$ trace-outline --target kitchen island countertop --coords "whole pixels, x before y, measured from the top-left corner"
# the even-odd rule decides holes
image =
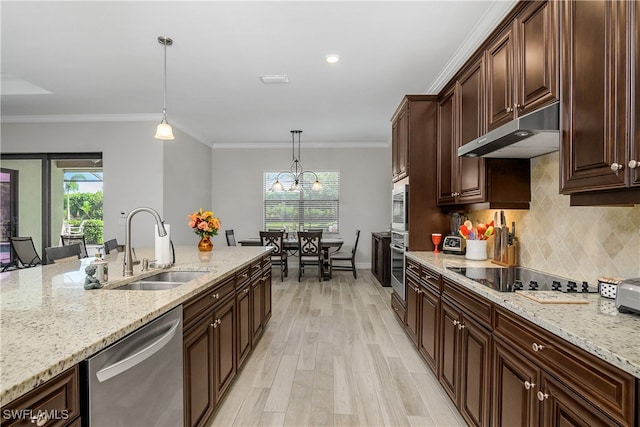
[[[135,266],[134,277],[124,278],[122,272],[123,253],[108,256],[110,278],[103,289],[84,290],[85,268],[92,259],[74,260],[43,266],[0,273],[0,407],[8,403],[69,368],[227,277],[272,250],[264,247],[228,247],[216,248],[211,252],[198,252],[196,247],[176,247],[176,263],[173,270],[197,270],[210,272],[188,283],[169,290],[145,291],[112,290],[120,285],[162,271],[153,269],[141,274],[139,265]],[[153,258],[153,250],[139,249],[138,257]]]
[[[604,298],[597,294],[571,294],[577,298],[585,298],[589,304],[542,304],[512,292],[499,292],[445,268],[449,266],[484,267],[497,267],[489,261],[471,261],[457,255],[435,254],[431,252],[407,252],[407,257],[437,271],[444,276],[541,327],[626,372],[640,379],[640,315],[618,313],[614,300]]]

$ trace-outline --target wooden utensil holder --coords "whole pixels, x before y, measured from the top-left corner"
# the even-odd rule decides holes
[[[491,260],[492,263],[506,267],[514,267],[518,265],[517,241],[514,241],[512,245],[507,246],[505,252],[500,254],[500,259]]]

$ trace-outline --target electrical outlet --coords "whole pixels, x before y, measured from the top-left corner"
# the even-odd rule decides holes
[[[121,225],[125,225],[126,221],[127,214],[125,211],[121,211],[119,216],[118,219],[118,224]]]

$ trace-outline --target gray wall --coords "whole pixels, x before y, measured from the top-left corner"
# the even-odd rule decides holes
[[[388,230],[390,220],[390,200],[391,188],[390,148],[303,148],[301,154],[302,164],[306,170],[337,170],[341,172],[340,217],[340,235],[348,244],[353,241],[356,228],[362,230],[356,260],[360,268],[369,268],[371,256],[371,232]],[[263,172],[288,170],[291,159],[291,150],[284,148],[244,148],[240,149],[214,149],[212,185],[213,189],[213,212],[222,220],[222,230],[233,228],[237,239],[256,237],[263,226]],[[214,245],[226,245],[223,231],[214,238]]]
[[[104,239],[116,238],[123,243],[125,239],[124,222],[119,212],[128,212],[136,207],[147,206],[156,209],[167,223],[172,224],[172,238],[176,244],[192,244],[195,238],[186,224],[186,217],[191,211],[211,204],[210,178],[206,171],[211,169],[211,149],[185,134],[178,129],[174,129],[175,141],[160,141],[153,139],[156,123],[144,122],[93,123],[1,123],[2,153],[103,152],[104,190]],[[140,213],[134,217],[132,241],[134,246],[152,246],[154,241],[153,234],[153,220],[147,213]],[[203,179],[193,180],[196,171],[205,171]]]

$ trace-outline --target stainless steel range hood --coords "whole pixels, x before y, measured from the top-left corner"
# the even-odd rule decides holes
[[[458,150],[458,156],[504,158],[531,158],[559,150],[559,102],[550,105],[513,120],[462,146]]]

